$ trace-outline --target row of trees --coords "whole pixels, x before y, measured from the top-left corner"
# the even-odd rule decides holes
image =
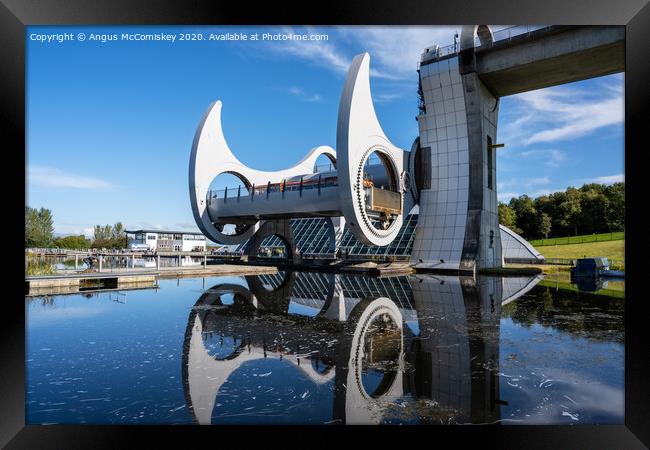
[[[51,210],[44,208],[37,209],[26,206],[25,211],[25,247],[56,248],[81,249],[84,248],[125,248],[127,244],[126,234],[122,223],[118,221],[115,225],[95,226],[93,239],[88,239],[84,235],[59,237],[54,236],[53,216]]]
[[[94,240],[92,244],[92,248],[126,248],[127,244],[127,240],[124,228],[121,222],[118,222],[112,226],[108,224],[104,226],[96,225],[94,229]]]
[[[564,191],[538,197],[534,199],[526,195],[511,199],[508,204],[499,203],[499,222],[528,239],[533,239],[623,231],[625,227],[625,185],[622,181],[611,185],[598,184],[594,183],[584,185],[580,188],[570,187]]]

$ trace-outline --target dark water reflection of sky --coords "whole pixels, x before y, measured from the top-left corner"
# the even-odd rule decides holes
[[[480,278],[476,281],[454,277],[421,276],[375,279],[304,273],[276,275],[254,280],[242,277],[160,280],[160,289],[31,298],[26,300],[27,423],[166,424],[404,423],[409,424],[485,423],[518,424],[620,424],[624,422],[624,356],[623,299],[558,290],[537,285],[529,279]]]

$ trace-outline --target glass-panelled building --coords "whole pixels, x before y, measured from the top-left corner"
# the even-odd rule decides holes
[[[202,233],[198,232],[175,231],[163,230],[149,230],[141,229],[139,230],[126,230],[127,242],[127,247],[132,250],[148,250],[161,252],[170,251],[183,251],[187,252],[194,251],[206,251],[206,238]]]
[[[409,258],[412,250],[418,216],[417,214],[410,214],[406,217],[398,235],[392,243],[386,246],[371,246],[360,243],[346,227],[339,246],[339,257],[351,257],[358,256],[373,257]],[[297,247],[303,257],[333,257],[336,251],[334,242],[328,237],[328,218],[300,218],[291,220],[292,229]],[[274,235],[266,238],[261,245],[259,256],[282,256],[283,244],[280,238]],[[237,246],[236,252],[244,252],[249,241]]]

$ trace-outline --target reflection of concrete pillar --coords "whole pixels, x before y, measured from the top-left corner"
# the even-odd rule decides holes
[[[415,391],[418,396],[437,401],[442,409],[450,411],[459,421],[463,422],[470,418],[472,377],[470,367],[471,356],[467,333],[467,317],[460,277],[424,277],[413,279],[411,283],[415,307],[419,318],[419,324],[421,348],[417,355],[415,377]]]
[[[337,320],[343,322],[346,320],[347,316],[346,311],[345,298],[342,287],[339,280],[337,275],[333,281],[334,283],[332,298],[328,308],[323,312],[322,317],[332,320]]]
[[[502,292],[501,280],[495,277],[482,277],[477,280],[473,280],[462,283],[463,291],[467,313],[468,339],[470,346],[472,378],[471,413],[471,423],[491,423],[500,419],[499,379],[498,373],[499,355],[499,334]]]
[[[336,256],[341,244],[345,229],[345,217],[331,217],[328,222],[328,236],[330,240],[330,248],[334,255]]]

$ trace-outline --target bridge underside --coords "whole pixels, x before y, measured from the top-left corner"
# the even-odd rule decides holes
[[[477,72],[482,81],[493,94],[500,97],[625,71],[625,31],[623,26],[600,27],[558,27],[554,31],[540,30],[537,37],[533,31],[530,37],[518,43],[511,42],[497,42],[491,47],[476,50],[476,64]]]

